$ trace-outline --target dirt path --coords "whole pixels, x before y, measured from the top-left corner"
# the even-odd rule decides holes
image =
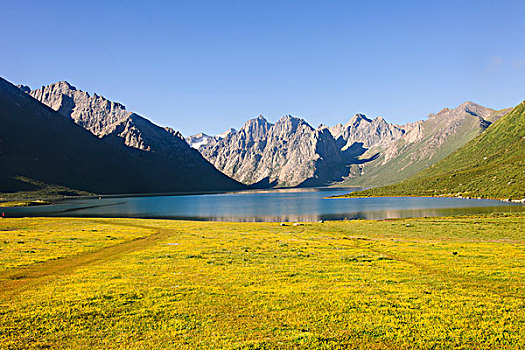
[[[43,279],[49,276],[63,276],[73,273],[77,268],[97,263],[129,253],[148,248],[157,242],[165,239],[175,230],[143,225],[93,220],[85,220],[87,221],[99,224],[118,226],[124,226],[134,228],[151,229],[155,231],[152,235],[141,237],[97,250],[57,259],[18,268],[14,271],[7,271],[0,273],[0,297],[4,298],[8,298],[13,294],[36,285],[44,282]]]

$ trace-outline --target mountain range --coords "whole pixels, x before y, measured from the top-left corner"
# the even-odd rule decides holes
[[[524,101],[495,122],[479,135],[440,161],[405,180],[392,185],[352,193],[348,196],[450,196],[509,199],[525,202],[525,101]]]
[[[238,130],[231,128],[221,134],[212,136],[201,133],[185,138],[174,129],[158,126],[142,116],[129,111],[121,104],[81,90],[64,81],[33,90],[23,85],[15,86],[2,79],[0,83],[0,116],[4,127],[0,131],[0,192],[30,195],[39,191],[51,194],[190,192],[256,188],[335,185],[372,187],[401,181],[440,161],[482,133],[493,123],[508,113],[510,109],[497,111],[468,101],[453,109],[446,108],[421,120],[403,125],[391,124],[381,117],[370,119],[362,114],[356,114],[345,124],[313,127],[301,118],[285,115],[273,124],[261,116],[249,120]]]
[[[30,196],[34,194],[58,195],[81,193],[117,194],[130,193],[185,192],[244,189],[243,185],[231,179],[218,171],[195,150],[190,148],[180,134],[172,129],[159,127],[141,116],[127,111],[123,105],[115,103],[95,94],[91,95],[75,88],[66,82],[61,82],[33,91],[24,86],[16,87],[0,77],[0,118],[2,125],[0,131],[0,193],[15,193],[19,196]]]
[[[381,117],[370,119],[358,113],[346,123],[329,127],[321,125],[315,129],[302,119],[286,115],[273,124],[261,116],[246,122],[238,131],[231,129],[221,135],[211,136],[201,133],[186,138],[187,142],[223,173],[243,183],[254,187],[275,186],[325,186],[334,184],[352,186],[377,186],[396,182],[407,178],[424,168],[437,162],[482,132],[492,123],[509,110],[497,111],[471,102],[466,102],[453,109],[446,108],[435,114],[430,114],[427,119],[404,125],[391,124]]]

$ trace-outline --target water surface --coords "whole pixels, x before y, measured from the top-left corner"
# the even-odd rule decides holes
[[[53,205],[13,208],[3,208],[7,217],[34,216],[89,217],[121,217],[154,218],[250,222],[260,221],[265,222],[279,222],[360,219],[378,219],[412,217],[461,215],[500,212],[525,211],[525,205],[491,200],[447,198],[408,197],[326,199],[326,197],[348,193],[350,189],[293,189],[249,191],[215,194],[169,196],[115,197],[69,199]]]

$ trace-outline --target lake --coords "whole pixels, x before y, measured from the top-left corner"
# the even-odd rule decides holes
[[[430,216],[442,216],[521,211],[525,210],[525,205],[494,200],[478,199],[411,197],[326,199],[326,197],[348,193],[349,189],[320,188],[310,189],[290,189],[260,190],[215,194],[123,197],[82,198],[64,200],[52,205],[0,209],[8,217],[38,216],[83,217],[126,217],[247,222],[282,222],[357,219],[377,219]]]

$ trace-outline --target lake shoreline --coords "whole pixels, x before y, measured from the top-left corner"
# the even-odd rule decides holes
[[[480,199],[495,200],[505,202],[521,204],[525,204],[525,198],[517,200],[515,199],[502,198],[482,197],[457,196],[451,195],[423,196],[425,195],[351,195],[355,192],[351,192],[344,195],[340,195],[328,197],[324,197],[327,199],[337,199],[360,198],[404,198],[408,197],[415,198],[447,198],[470,199]]]

